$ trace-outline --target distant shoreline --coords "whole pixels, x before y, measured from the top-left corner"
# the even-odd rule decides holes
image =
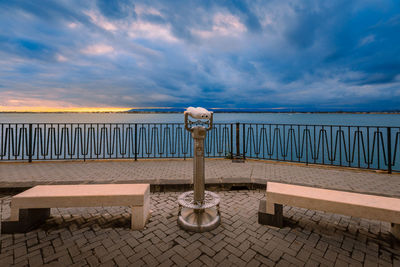
[[[214,113],[238,113],[261,114],[400,114],[400,111],[238,111],[240,110],[234,111],[230,111],[222,110],[224,111],[213,110]],[[97,113],[106,114],[178,114],[184,111],[144,111],[131,111],[111,112],[113,111],[107,112],[103,112],[99,111],[99,112],[94,111],[90,112],[76,112],[72,111],[64,112],[32,112],[26,111],[22,112],[16,111],[0,111],[0,114],[88,114],[92,113],[99,114]]]

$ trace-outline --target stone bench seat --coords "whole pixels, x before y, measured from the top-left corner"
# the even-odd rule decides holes
[[[268,182],[266,192],[266,200],[261,200],[259,206],[258,219],[259,223],[279,227],[283,227],[283,209],[282,205],[304,208],[346,215],[356,217],[376,220],[390,222],[392,233],[396,238],[400,239],[400,199],[374,195],[364,194],[333,190],[286,184],[272,182]]]
[[[20,233],[27,232],[45,221],[50,215],[50,208],[89,207],[126,206],[131,207],[132,211],[131,218],[131,229],[136,230],[143,229],[149,216],[150,200],[150,184],[94,184],[92,185],[44,185],[36,186],[12,197],[11,202],[11,215],[8,220],[2,222],[1,233]]]

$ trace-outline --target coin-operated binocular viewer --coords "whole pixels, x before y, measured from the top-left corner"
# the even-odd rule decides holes
[[[194,190],[181,194],[178,198],[179,207],[178,224],[181,228],[189,231],[202,232],[213,230],[220,224],[220,212],[219,207],[220,199],[218,195],[212,192],[205,190],[205,175],[204,152],[204,142],[207,131],[212,128],[213,120],[213,113],[199,107],[197,108],[190,107],[184,112],[185,124],[185,129],[191,132],[194,141],[193,154],[194,152],[193,167],[193,176]],[[196,121],[189,120],[189,117],[196,120]]]

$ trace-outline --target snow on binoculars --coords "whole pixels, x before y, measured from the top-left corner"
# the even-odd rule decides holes
[[[185,112],[187,114],[193,118],[196,119],[210,119],[211,117],[211,112],[207,110],[204,108],[198,107],[196,108],[192,107],[188,107]]]

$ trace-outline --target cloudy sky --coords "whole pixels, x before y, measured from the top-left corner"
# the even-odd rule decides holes
[[[398,0],[310,1],[255,0],[251,1],[145,1],[123,0],[73,1],[69,0],[13,1],[0,0],[0,107],[179,107],[191,105],[208,107],[241,108],[253,107],[266,108],[287,108],[301,110],[375,110],[400,109],[400,4]]]

